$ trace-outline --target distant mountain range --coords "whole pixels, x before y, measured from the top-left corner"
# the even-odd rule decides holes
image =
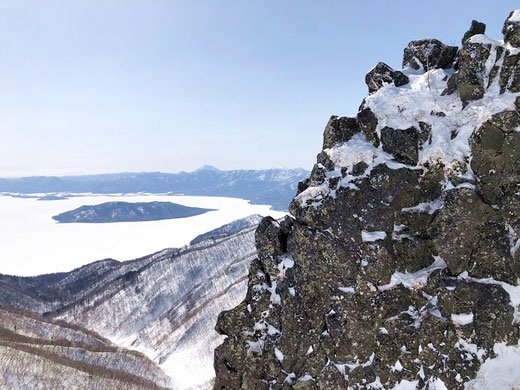
[[[153,193],[168,193],[198,196],[220,196],[241,198],[249,200],[254,204],[269,204],[275,209],[285,211],[296,192],[298,182],[307,178],[311,173],[303,169],[234,170],[226,171],[220,170],[210,166],[205,166],[192,172],[182,172],[175,174],[154,172],[132,173],[122,173],[56,177],[52,176],[40,176],[16,178],[0,178],[0,192],[6,192],[24,194],[69,192],[74,193],[84,193],[88,192],[101,194],[146,192]]]
[[[184,218],[202,214],[213,210],[203,208],[191,207],[185,206],[170,202],[140,202],[136,203],[122,202],[107,202],[96,205],[87,205],[53,216],[53,219],[61,223],[100,223],[123,222],[150,221],[179,218]]]

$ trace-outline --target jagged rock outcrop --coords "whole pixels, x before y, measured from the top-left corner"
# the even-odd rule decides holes
[[[379,62],[374,68],[367,73],[365,80],[369,90],[369,94],[375,92],[384,86],[388,84],[392,84],[397,87],[408,84],[409,80],[408,77],[399,71],[395,71],[389,66],[383,62]]]
[[[25,312],[0,307],[0,389],[55,389],[59,388],[92,390],[93,389],[142,389],[157,390],[169,388],[171,384],[169,379],[156,364],[140,353],[118,347],[94,333],[74,325],[42,318]]]
[[[462,44],[463,44],[470,38],[475,35],[481,34],[485,34],[486,26],[484,23],[479,22],[475,20],[473,20],[471,24],[470,28],[464,35],[462,39]]]
[[[504,42],[508,43],[517,48],[520,47],[520,11],[516,10],[511,12],[511,13],[505,22],[502,31],[504,35]]]
[[[302,183],[289,208],[292,215],[281,222],[264,218],[256,233],[258,258],[250,265],[247,298],[235,308],[220,315],[215,329],[228,338],[215,350],[216,389],[510,389],[520,386],[520,250],[520,130],[517,50],[513,46],[518,10],[508,18],[506,44],[481,35],[486,26],[475,21],[464,38],[461,51],[433,39],[414,41],[405,49],[402,73],[408,77],[410,86],[402,87],[385,81],[363,101],[356,118],[348,118],[349,126],[326,125],[324,145],[309,179]]]
[[[342,117],[332,116],[326,126],[324,132],[323,149],[327,149],[333,147],[336,143],[346,142],[352,138],[356,134],[360,131],[358,122],[355,117]]]
[[[490,75],[486,73],[486,64],[491,52],[492,43],[485,43],[479,40],[480,35],[467,40],[464,44],[459,54],[459,69],[454,76],[457,90],[459,91],[460,97],[463,103],[467,105],[470,101],[480,99],[484,96],[487,86],[491,80],[488,79]]]
[[[168,249],[140,259],[123,263],[113,260],[106,260],[90,264],[68,273],[35,277],[21,277],[0,275],[0,305],[31,311],[46,318],[63,320],[97,332],[117,345],[141,352],[161,367],[172,379],[168,388],[179,389],[205,389],[210,387],[214,376],[213,365],[213,350],[224,339],[214,331],[214,324],[220,312],[233,307],[243,300],[246,292],[248,267],[256,255],[254,233],[260,217],[253,216],[232,223],[195,239],[193,245],[180,249]],[[107,386],[103,389],[124,387]]]
[[[456,46],[449,46],[444,44],[438,40],[434,39],[421,39],[410,42],[404,50],[403,63],[403,68],[411,68],[415,70],[421,69],[425,71],[438,68],[448,68],[452,66],[458,49]]]
[[[417,129],[413,126],[407,129],[393,129],[389,127],[385,127],[380,131],[382,147],[383,151],[393,154],[396,160],[400,162],[415,165],[418,159],[418,141],[419,133]]]

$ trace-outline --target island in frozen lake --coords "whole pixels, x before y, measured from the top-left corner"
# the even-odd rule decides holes
[[[206,213],[214,210],[204,208],[190,207],[170,202],[163,202],[155,201],[153,202],[140,202],[136,203],[128,202],[110,202],[94,205],[85,205],[70,211],[64,212],[51,218],[61,223],[102,223],[125,222],[150,221],[190,217]]]

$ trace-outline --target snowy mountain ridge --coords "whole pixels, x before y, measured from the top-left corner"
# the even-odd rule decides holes
[[[177,249],[166,249],[155,254],[127,262],[105,260],[86,265],[69,273],[26,277],[0,275],[0,305],[26,310],[46,319],[65,321],[96,332],[117,346],[141,352],[158,365],[170,378],[166,387],[176,389],[191,389],[208,388],[214,376],[213,365],[213,350],[223,339],[213,330],[218,314],[223,310],[231,308],[242,300],[245,294],[247,273],[250,261],[255,257],[254,232],[260,217],[254,216],[223,226],[217,234],[199,238],[196,244]]]

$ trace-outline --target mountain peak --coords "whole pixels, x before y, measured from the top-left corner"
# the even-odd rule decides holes
[[[196,170],[197,171],[211,171],[220,172],[221,170],[211,165],[203,165],[203,166]]]

